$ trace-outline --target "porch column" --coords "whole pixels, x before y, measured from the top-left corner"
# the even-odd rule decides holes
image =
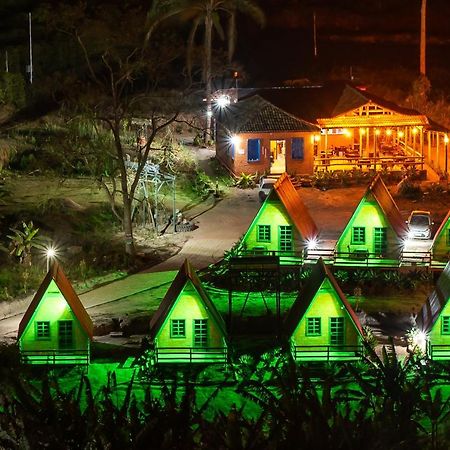
[[[421,161],[421,170],[423,170],[424,162],[423,157],[424,159],[424,140],[423,131],[423,127],[421,127],[420,130],[420,145]]]
[[[436,132],[436,154],[437,168],[441,169],[439,149],[439,137],[440,133],[438,132]]]

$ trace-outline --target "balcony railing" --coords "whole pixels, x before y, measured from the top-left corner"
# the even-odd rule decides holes
[[[228,358],[228,351],[226,347],[208,347],[204,348],[184,347],[155,347],[155,354],[156,362],[161,363],[226,363]]]
[[[20,353],[21,362],[25,364],[42,365],[88,365],[90,361],[90,353],[89,349],[83,350],[72,350],[69,349],[65,350],[21,350]]]
[[[328,345],[306,345],[302,346],[292,345],[291,349],[293,358],[297,361],[352,361],[361,359],[363,355],[363,349],[362,345],[342,345],[338,346]]]
[[[450,344],[446,345],[436,345],[430,344],[428,348],[429,355],[430,359],[435,360],[450,360]]]

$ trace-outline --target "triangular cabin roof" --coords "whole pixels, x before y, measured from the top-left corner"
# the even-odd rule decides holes
[[[266,200],[273,199],[274,194],[280,200],[303,239],[308,240],[317,238],[318,234],[318,229],[309,212],[306,206],[303,202],[300,195],[292,183],[288,174],[285,171],[278,179],[274,185],[271,193]]]
[[[441,238],[441,234],[444,232],[447,227],[447,223],[450,223],[450,210],[449,210],[446,216],[440,225],[435,235],[433,242],[433,247],[435,243],[436,242]]]
[[[253,95],[258,95],[278,107],[295,117],[301,118],[311,123],[317,123],[321,119],[330,119],[349,112],[368,104],[374,104],[398,114],[415,117],[426,125],[428,124],[428,119],[424,115],[417,111],[412,109],[402,107],[344,81],[335,80],[327,82],[321,85],[294,87],[268,88],[257,90],[249,94],[248,98]]]
[[[220,330],[225,338],[227,338],[226,327],[222,317],[203,288],[202,284],[195,271],[187,259],[186,259],[177,274],[166,294],[152,318],[150,322],[150,336],[153,340],[157,336],[164,322],[174,305],[182,291],[188,281],[191,281],[199,295],[205,307],[215,321]]]
[[[20,322],[18,330],[18,338],[19,340],[27,327],[49,286],[53,280],[78,320],[80,324],[91,340],[93,337],[93,324],[90,317],[59,264],[55,262],[50,269],[42,282]]]
[[[379,205],[387,220],[397,235],[400,239],[407,235],[408,229],[404,220],[401,215],[399,210],[395,202],[386,186],[382,180],[382,179],[379,173],[372,181],[351,217],[341,236],[344,234],[348,227],[352,222],[359,209],[360,205],[366,200],[368,196],[372,196]]]
[[[233,133],[275,132],[281,131],[317,132],[321,130],[315,125],[308,122],[285,111],[258,95],[255,95],[231,105],[218,111],[216,119],[220,124]]]
[[[338,295],[339,299],[349,315],[359,333],[363,336],[363,330],[359,320],[353,309],[349,303],[345,295],[339,286],[336,280],[321,258],[320,258],[313,268],[310,277],[302,290],[297,297],[285,321],[284,329],[287,336],[291,336],[294,332],[313,301],[318,291],[327,278]]]
[[[450,263],[449,261],[438,279],[435,289],[431,295],[430,295],[419,313],[416,321],[418,327],[424,331],[430,331],[445,306],[450,298]]]

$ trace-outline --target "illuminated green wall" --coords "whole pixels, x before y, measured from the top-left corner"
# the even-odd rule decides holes
[[[359,345],[361,340],[360,335],[347,311],[341,301],[338,295],[328,279],[325,279],[306,312],[299,323],[291,338],[291,343],[298,346],[309,345],[330,345],[330,317],[344,317],[344,330],[345,340],[344,345]],[[321,336],[307,336],[306,331],[306,323],[308,317],[313,318],[321,317]]]
[[[450,334],[442,334],[442,328],[443,316],[450,316],[450,297],[447,301],[438,318],[434,324],[428,335],[430,345],[444,345],[449,346],[444,353],[440,353],[440,356],[445,358],[450,359]]]
[[[300,234],[293,223],[290,217],[281,201],[268,198],[261,207],[257,215],[251,224],[243,239],[243,243],[248,251],[256,247],[263,247],[267,250],[275,251],[279,251],[279,225],[291,225],[293,233],[293,251],[299,251],[303,246]],[[259,242],[257,239],[257,233],[258,225],[271,225],[270,242]]]
[[[209,314],[202,301],[200,296],[191,281],[188,281],[167,316],[155,339],[155,344],[160,347],[178,347],[191,348],[194,344],[194,338],[193,327],[194,319],[208,319],[208,347],[226,347],[226,343],[222,333],[211,314]],[[184,338],[180,337],[172,338],[170,332],[170,324],[172,319],[185,319],[186,332]]]
[[[82,327],[63,295],[54,281],[52,280],[43,296],[32,317],[25,329],[19,341],[20,349],[24,351],[39,350],[46,351],[59,350],[58,335],[58,321],[63,320],[72,320],[73,338],[73,350],[88,350],[90,343],[89,338]],[[36,340],[36,321],[50,321],[50,339]]]
[[[450,238],[449,234],[450,224],[450,217],[446,223],[443,227],[439,235],[435,237],[432,249],[433,255],[433,259],[440,261],[446,262],[449,260],[450,248]]]
[[[399,255],[401,251],[401,241],[390,225],[377,201],[373,197],[371,194],[362,199],[346,227],[340,237],[336,245],[337,252],[353,252],[356,250],[366,250],[370,253],[374,253],[374,228],[382,227],[387,229],[387,252],[385,257],[396,259]],[[352,243],[352,231],[353,227],[365,227],[365,244],[358,244]]]

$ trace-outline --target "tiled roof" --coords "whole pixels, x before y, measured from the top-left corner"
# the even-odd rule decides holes
[[[61,267],[55,262],[52,266],[41,284],[28,308],[25,313],[19,325],[18,334],[18,339],[20,339],[39,304],[40,303],[52,280],[54,281],[78,320],[80,324],[91,340],[93,336],[93,324],[91,319],[69,281],[66,277]]]
[[[304,240],[311,240],[317,238],[318,234],[317,226],[310,215],[308,210],[292,183],[287,173],[283,173],[278,179],[273,188],[273,192],[277,194],[279,199],[285,207],[288,213]]]
[[[188,281],[191,281],[199,295],[205,307],[216,323],[226,339],[227,336],[226,327],[222,317],[219,313],[207,294],[203,288],[202,284],[195,271],[187,259],[186,259],[180,269],[167,292],[158,309],[153,316],[150,323],[150,335],[151,339],[155,339],[168,314],[174,305],[178,297]]]
[[[315,86],[272,88],[261,89],[250,93],[247,98],[257,95],[290,114],[314,124],[321,119],[331,119],[367,104],[372,103],[401,115],[410,116],[414,119],[414,123],[427,125],[430,121],[435,129],[443,130],[444,128],[426,118],[423,114],[415,110],[402,107],[364,90],[359,89],[344,81],[331,81],[321,85]],[[369,120],[371,118],[365,115],[365,119]],[[385,125],[391,127],[391,122]],[[384,118],[377,116],[377,120]],[[382,123],[377,126],[384,126]]]
[[[306,121],[293,116],[267,101],[258,95],[254,96],[225,108],[218,112],[217,117],[217,121],[232,133],[259,132],[294,131],[319,131],[318,127]]]
[[[450,262],[448,262],[437,282],[435,290],[428,298],[418,315],[417,320],[417,326],[422,330],[426,332],[430,331],[435,322],[439,317],[442,310],[450,299]]]
[[[378,174],[369,186],[365,196],[371,193],[381,208],[389,222],[399,238],[403,238],[407,235],[408,231],[407,225],[401,215],[395,202],[381,178],[380,174]]]
[[[325,279],[328,279],[338,295],[338,297],[349,314],[355,326],[361,335],[363,335],[363,330],[358,318],[343,292],[340,288],[333,275],[326,266],[321,257],[311,271],[312,272],[304,287],[297,297],[284,323],[284,331],[287,336],[291,336],[294,332],[300,321],[313,301],[315,296]]]

